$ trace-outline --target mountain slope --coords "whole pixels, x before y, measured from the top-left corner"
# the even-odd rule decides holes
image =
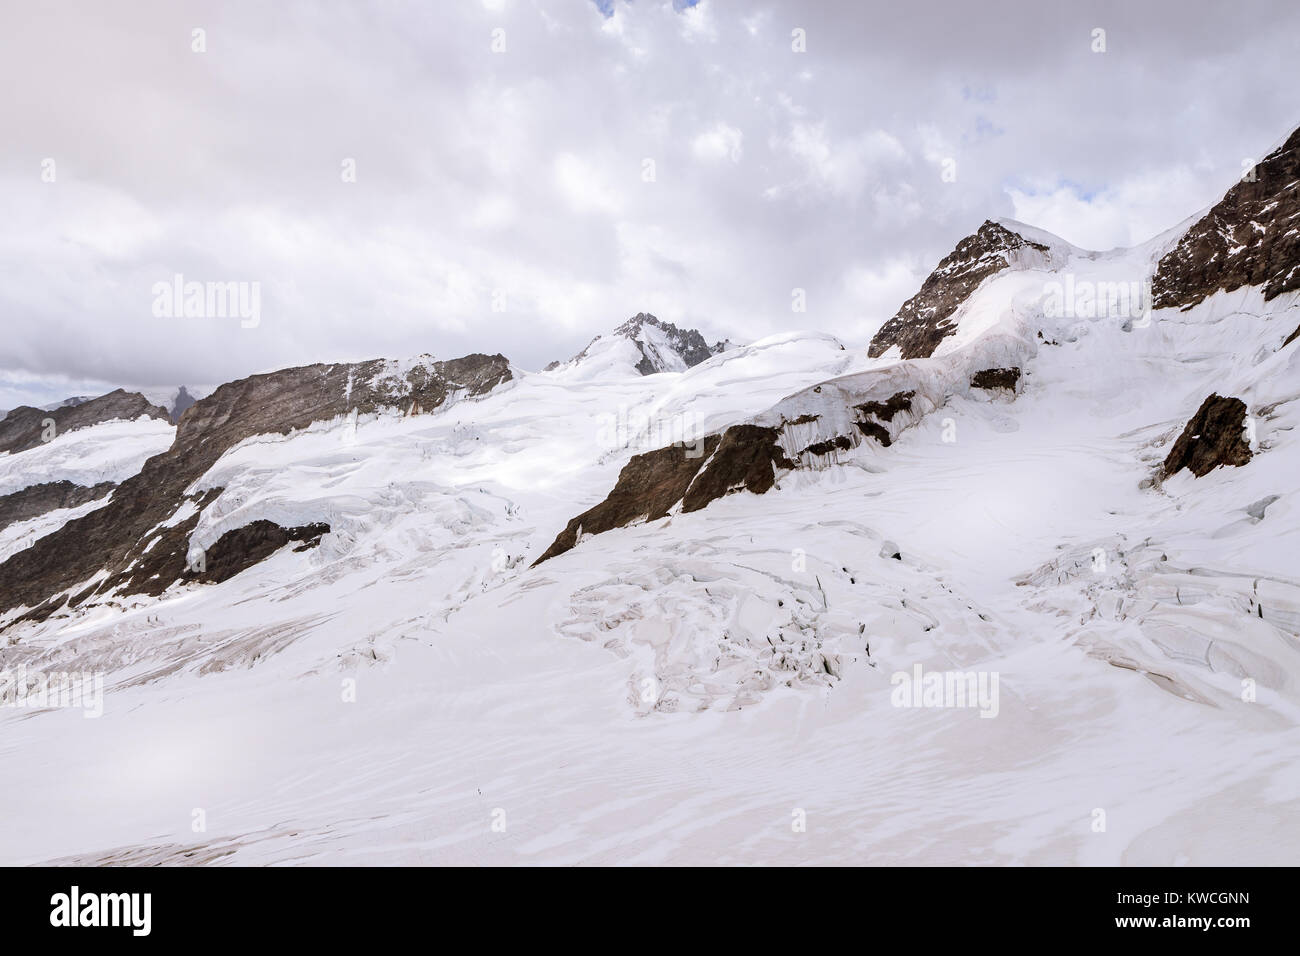
[[[187,410],[170,450],[148,460],[139,474],[123,481],[108,505],[70,523],[38,541],[18,557],[0,564],[0,612],[27,606],[25,618],[41,620],[69,602],[75,607],[93,593],[159,593],[187,575],[197,576],[187,539],[212,491],[192,496],[186,488],[237,443],[257,434],[283,434],[335,416],[369,414],[388,409],[408,414],[434,409],[459,396],[483,394],[512,376],[503,356],[472,355],[443,363],[424,358],[405,365],[378,360],[352,365],[316,365],[249,377],[223,386]]]
[[[1300,322],[1300,289],[1272,293],[1277,239],[1251,228],[1242,255],[1273,263],[1244,286],[1201,288],[1213,251],[1163,307],[1110,292],[1145,287],[1178,249],[1209,229],[1205,217],[1133,249],[1091,253],[1018,223],[986,223],[943,262],[870,352],[809,332],[772,337],[677,370],[640,376],[632,340],[552,373],[514,373],[503,359],[307,367],[226,385],[185,413],[173,444],[99,507],[0,566],[0,595],[27,594],[5,617],[4,666],[99,671],[109,678],[103,719],[87,724],[74,712],[0,713],[7,745],[26,782],[0,794],[3,862],[467,863],[1286,864],[1300,851],[1300,579],[1293,560],[1300,543],[1300,347],[1285,338]],[[81,605],[22,607],[78,585],[100,589]],[[197,835],[180,807],[204,807],[209,829]],[[208,572],[186,572],[190,549],[206,552]],[[70,563],[45,573],[26,554]]]

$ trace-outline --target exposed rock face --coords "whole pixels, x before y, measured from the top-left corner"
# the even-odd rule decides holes
[[[998,389],[1007,389],[1014,392],[1021,375],[1021,370],[1017,367],[1009,368],[995,368],[980,370],[973,375],[971,381],[971,387],[989,390]]]
[[[687,368],[700,364],[725,349],[727,342],[719,342],[710,347],[699,331],[694,329],[681,330],[671,323],[661,321],[649,313],[639,313],[615,330],[615,334],[631,339],[641,351],[642,359],[636,367],[642,375],[653,374],[667,369],[662,356],[644,334],[646,325],[659,329],[667,340],[671,348],[681,359]]]
[[[717,448],[720,438],[715,435],[703,439],[703,455],[690,457],[683,446],[670,446],[634,456],[621,471],[615,486],[604,501],[569,521],[564,529],[534,565],[574,548],[582,534],[597,534],[643,520],[654,520],[666,516],[671,508],[685,496],[691,483],[709,455]]]
[[[682,500],[682,512],[693,512],[703,508],[712,501],[741,488],[756,494],[764,494],[775,485],[776,469],[790,470],[796,467],[796,462],[789,460],[777,443],[778,429],[750,424],[741,424],[726,428],[716,450],[710,457],[701,473],[691,484]]]
[[[183,504],[185,489],[237,443],[256,434],[281,434],[354,411],[364,414],[390,407],[413,413],[437,409],[455,391],[478,396],[512,377],[505,357],[476,354],[445,362],[424,359],[408,367],[380,359],[356,364],[314,365],[252,376],[222,386],[186,411],[171,449],[148,460],[140,472],[119,485],[108,505],[71,522],[0,565],[0,613],[24,605],[33,609],[23,616],[43,620],[65,603],[64,593],[104,570],[108,576],[73,598],[74,605],[92,594],[109,592],[158,594],[187,574],[187,539],[199,521],[197,512],[170,528],[157,527]],[[215,488],[194,501],[201,509],[220,493]]]
[[[915,391],[908,390],[896,393],[884,401],[875,401],[858,404],[853,407],[864,415],[871,416],[883,422],[890,422],[898,413],[910,410]]]
[[[1241,466],[1250,461],[1252,454],[1244,435],[1247,407],[1240,399],[1211,394],[1202,404],[1173,445],[1162,466],[1162,477],[1167,478],[1183,468],[1187,468],[1197,477],[1202,477],[1220,465]]]
[[[997,223],[985,221],[976,233],[962,240],[926,279],[918,293],[904,303],[897,314],[884,324],[872,339],[868,351],[870,357],[878,357],[897,344],[904,359],[924,358],[932,355],[942,339],[956,331],[956,324],[950,321],[953,314],[984,280],[1010,266],[1013,254],[1026,249],[1047,253],[1049,247],[1028,240]]]
[[[890,446],[892,442],[890,431],[881,424],[891,422],[897,413],[911,410],[911,401],[916,392],[910,390],[896,393],[884,401],[873,401],[853,406],[864,417],[853,422],[864,436],[872,438],[884,447]]]
[[[847,436],[837,435],[830,439],[812,443],[803,449],[799,454],[827,455],[839,450],[847,451],[853,447],[852,442]]]
[[[205,551],[202,570],[190,572],[190,576],[204,583],[220,583],[263,560],[290,542],[303,542],[295,550],[305,550],[319,544],[321,536],[330,532],[330,526],[322,522],[304,526],[284,528],[268,520],[257,520],[243,527],[226,532]]]
[[[169,422],[170,416],[166,409],[152,404],[142,395],[117,389],[102,396],[75,404],[67,404],[50,411],[24,406],[13,409],[0,421],[0,452],[18,453],[42,444],[46,420],[53,419],[55,435],[116,419],[134,420],[143,414]]]
[[[1190,308],[1217,291],[1231,291],[1244,286],[1262,286],[1265,301],[1300,287],[1300,128],[1278,149],[1254,166],[1255,181],[1241,181],[1228,190],[1221,201],[1183,235],[1176,247],[1160,260],[1152,282],[1154,308]]]
[[[647,375],[667,371],[678,371],[695,366],[731,347],[731,343],[725,340],[709,345],[699,331],[693,329],[683,330],[648,313],[638,313],[614,330],[613,336],[626,339],[635,345],[641,356],[634,367],[640,374]],[[597,336],[586,348],[570,361],[576,362],[586,358],[605,337]],[[554,362],[545,367],[547,371],[557,368],[565,363]]]
[[[584,534],[596,534],[642,521],[664,518],[679,501],[683,512],[697,511],[726,494],[744,489],[761,495],[775,485],[776,469],[793,469],[797,464],[786,457],[777,443],[778,429],[749,424],[731,426],[721,434],[703,438],[703,455],[688,458],[684,446],[670,446],[633,457],[622,470],[614,488],[604,501],[568,522],[565,528],[533,566],[573,548]]]
[[[0,496],[0,530],[14,523],[34,518],[53,510],[71,508],[102,498],[110,493],[117,485],[113,482],[104,482],[91,486],[83,486],[65,480],[31,485],[11,494]]]
[[[900,413],[913,413],[916,391],[908,388],[878,399],[846,404],[847,416],[833,416],[855,428],[857,433],[841,434],[805,430],[819,421],[821,416],[804,410],[791,415],[775,409],[756,422],[737,424],[703,439],[704,455],[688,459],[682,446],[671,446],[633,457],[622,471],[607,499],[570,521],[535,565],[572,549],[583,536],[668,516],[679,504],[683,514],[697,511],[724,496],[741,490],[763,495],[773,487],[781,473],[804,467],[816,467],[816,462],[799,459],[805,455],[817,458],[856,448],[864,435],[887,448],[892,442],[890,425]],[[829,382],[807,390],[807,396],[820,395]],[[785,401],[800,400],[797,395]]]

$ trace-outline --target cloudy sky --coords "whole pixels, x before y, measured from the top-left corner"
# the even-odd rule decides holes
[[[353,3],[6,1],[0,14],[0,409],[116,386],[214,383],[285,365],[387,356],[501,351],[525,369],[570,355],[638,310],[740,342],[791,328],[820,328],[862,345],[955,243],[989,217],[1012,216],[1094,249],[1141,242],[1210,204],[1256,159],[1298,124],[1300,5],[1286,2],[786,2],[527,0]],[[183,281],[258,283],[259,319],[158,313],[157,283]],[[793,289],[805,289],[807,312],[792,312]]]

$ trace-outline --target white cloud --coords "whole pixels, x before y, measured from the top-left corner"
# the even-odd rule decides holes
[[[696,136],[692,144],[693,153],[697,158],[707,161],[729,161],[733,163],[740,162],[743,152],[743,132],[720,121],[710,129]]]
[[[688,42],[717,42],[718,32],[713,12],[713,0],[701,0],[698,4],[680,11],[679,15],[681,35]]]
[[[870,130],[842,141],[832,141],[824,123],[797,122],[792,127],[782,146],[802,163],[807,175],[793,186],[800,189],[810,187],[823,189],[838,197],[857,198],[872,180],[888,174],[891,168],[906,160],[907,152],[897,138],[882,130]]]
[[[856,314],[857,323],[850,328],[859,341],[866,341],[914,294],[931,266],[909,258],[893,258],[871,266],[853,265],[846,270],[843,283],[844,300]]]
[[[1027,191],[1011,187],[1006,190],[1013,203],[1013,218],[1046,229],[1083,248],[1103,251],[1138,244],[1174,226],[1194,213],[1206,201],[1202,181],[1189,168],[1175,167],[1155,173],[1142,173],[1124,179],[1112,188],[1094,195],[1085,194],[1075,185],[1046,186],[1040,191]]]
[[[1173,0],[1123,6],[1110,15],[1133,55],[1073,55],[1065,14],[1025,20],[1013,0],[890,6],[768,0],[759,8],[712,2],[677,12],[671,0],[617,1],[609,18],[589,2],[350,6],[226,4],[208,26],[208,52],[190,52],[191,8],[153,0],[106,15],[95,0],[72,0],[72,7],[24,6],[21,30],[0,32],[0,82],[19,90],[40,76],[40,97],[0,97],[0,312],[5,318],[0,387],[16,373],[49,381],[52,401],[75,380],[165,385],[223,381],[269,367],[390,355],[503,351],[523,367],[540,367],[647,307],[698,325],[709,338],[753,339],[791,327],[790,287],[808,289],[808,322],[852,341],[911,294],[925,272],[985,218],[1012,214],[1086,246],[1143,240],[1213,201],[1292,121],[1300,8],[1262,0],[1252,17],[1230,7],[1184,18]],[[264,320],[255,331],[213,323],[159,324],[148,311],[151,284],[178,271],[194,278],[260,280]],[[507,29],[508,53],[490,53],[488,30]],[[792,27],[807,30],[808,53],[790,50]],[[41,183],[41,159],[57,160],[57,182]],[[938,161],[957,161],[957,182],[941,182]],[[508,291],[508,311],[491,311],[493,290]],[[346,157],[357,161],[355,184],[339,177]],[[1023,27],[1009,51],[1005,21]]]
[[[557,187],[574,209],[580,212],[617,213],[620,207],[620,195],[605,180],[604,174],[591,162],[571,153],[564,153],[556,156],[554,169]]]
[[[771,20],[772,15],[772,11],[769,9],[755,12],[752,16],[742,18],[742,24],[751,36],[756,36],[767,27]]]
[[[467,223],[475,229],[488,230],[500,229],[508,226],[516,220],[517,210],[514,200],[510,197],[502,195],[492,195],[484,198],[467,218]]]

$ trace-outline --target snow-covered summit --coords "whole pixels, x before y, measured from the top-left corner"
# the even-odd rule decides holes
[[[547,367],[547,371],[580,366],[587,372],[629,369],[641,375],[685,371],[735,346],[726,340],[709,344],[698,330],[679,328],[648,313],[638,313],[620,325],[610,335],[598,335],[574,358],[564,363],[556,362]]]
[[[976,232],[962,240],[951,253],[942,260],[916,293],[876,333],[869,346],[869,355],[879,358],[897,346],[901,359],[929,357],[944,338],[957,332],[959,326],[953,315],[986,279],[1008,269],[1050,268],[1064,262],[1074,250],[1069,244],[1042,230],[1030,229],[1010,220],[986,220]]]

